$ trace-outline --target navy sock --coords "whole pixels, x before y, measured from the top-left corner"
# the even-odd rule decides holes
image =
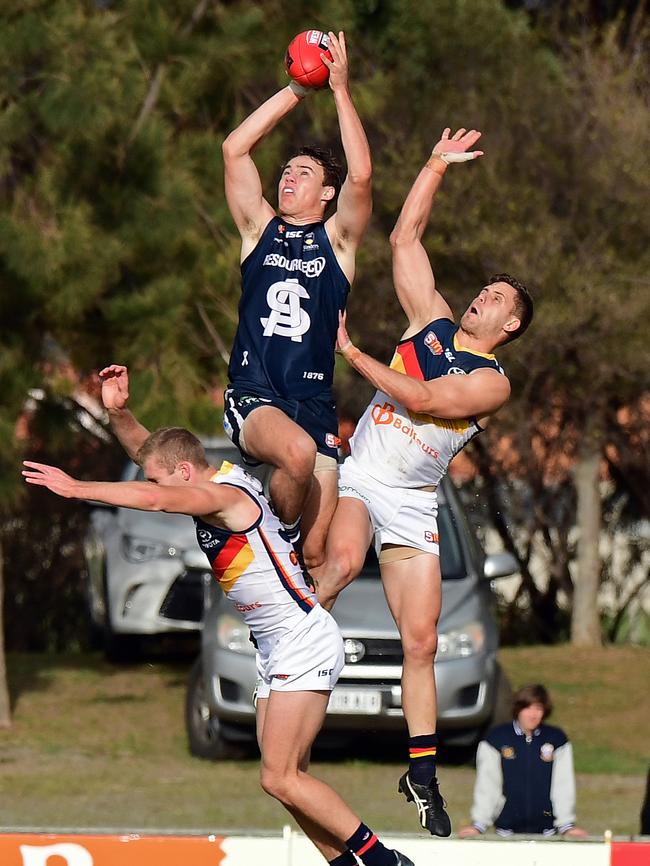
[[[409,777],[414,783],[427,786],[436,775],[436,756],[438,741],[437,733],[433,733],[409,738]]]
[[[394,851],[385,847],[376,836],[365,824],[361,823],[356,831],[346,842],[347,847],[360,858],[365,866],[396,866],[397,859]]]
[[[330,866],[357,866],[357,861],[353,853],[349,850],[344,852],[333,860],[329,861]]]

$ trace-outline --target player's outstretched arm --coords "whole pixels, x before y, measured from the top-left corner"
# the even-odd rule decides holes
[[[452,137],[450,128],[446,128],[427,162],[418,175],[404,203],[400,215],[390,238],[393,258],[393,276],[396,293],[409,321],[407,334],[416,332],[436,318],[454,318],[450,307],[437,290],[432,267],[421,240],[430,216],[433,200],[449,164],[474,159],[482,155],[482,151],[470,151],[482,134],[475,130],[459,129]]]
[[[131,459],[135,461],[138,451],[150,434],[148,430],[139,422],[127,407],[129,396],[129,389],[128,370],[126,366],[113,364],[102,369],[98,374],[102,384],[102,401],[108,413],[110,425],[120,443]]]
[[[226,197],[231,214],[242,238],[242,260],[255,245],[262,232],[275,213],[271,205],[264,199],[261,180],[251,155],[253,150],[300,101],[305,91],[293,82],[267,100],[226,137],[222,146],[224,164]]]
[[[160,511],[198,516],[213,515],[227,515],[229,510],[241,502],[241,490],[208,482],[175,486],[160,485],[145,481],[117,482],[82,481],[74,478],[56,467],[31,461],[23,461],[24,468],[22,474],[28,484],[45,487],[63,498],[90,500],[116,506],[133,508],[146,511]]]
[[[336,214],[328,221],[328,230],[339,261],[350,281],[354,276],[355,254],[366,230],[372,211],[372,193],[371,188],[372,166],[369,144],[362,124],[351,97],[349,89],[347,51],[344,33],[339,31],[338,37],[330,31],[329,36],[329,46],[333,60],[329,60],[325,55],[321,55],[323,62],[330,68],[329,84],[334,96],[343,147],[347,164],[347,173],[338,198]]]
[[[345,327],[345,316],[341,316],[337,339],[337,349],[354,368],[376,388],[403,405],[410,411],[452,420],[486,416],[498,410],[507,400],[510,394],[509,380],[496,370],[480,369],[466,376],[447,376],[429,381],[418,380],[395,370],[364,353],[351,343]]]

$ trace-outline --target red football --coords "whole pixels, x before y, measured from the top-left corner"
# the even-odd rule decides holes
[[[329,70],[320,57],[321,53],[326,55],[332,61],[332,56],[328,48],[329,40],[327,33],[316,30],[308,30],[299,34],[292,40],[287,49],[285,59],[286,70],[290,77],[302,86],[310,88],[320,88],[327,84],[329,76]]]

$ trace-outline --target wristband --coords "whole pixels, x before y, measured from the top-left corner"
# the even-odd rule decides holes
[[[430,157],[425,166],[435,173],[441,176],[445,173],[448,164],[441,154],[433,152]]]
[[[309,89],[299,84],[295,81],[291,80],[288,86],[291,91],[300,99],[304,98],[308,93]]]
[[[355,360],[359,358],[362,353],[358,348],[354,346],[349,339],[348,342],[343,346],[339,347],[340,351],[348,362],[353,365]]]

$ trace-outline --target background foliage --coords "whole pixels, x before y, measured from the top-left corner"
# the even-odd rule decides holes
[[[536,637],[557,638],[560,601],[572,597],[576,490],[571,470],[586,440],[609,480],[608,507],[627,531],[650,513],[647,421],[650,360],[650,273],[648,29],[642,3],[502,3],[497,0],[333,0],[325,5],[292,1],[290,15],[278,14],[278,4],[208,0],[85,0],[6,0],[0,13],[0,459],[8,638],[23,649],[70,643],[82,609],[78,568],[84,513],[39,492],[19,496],[18,453],[45,456],[86,476],[116,471],[116,451],[81,423],[79,403],[94,372],[112,360],[130,365],[134,408],[148,425],[183,423],[210,435],[221,430],[215,400],[224,383],[227,354],[236,323],[239,241],[224,202],[220,143],[229,130],[285,81],[282,54],[293,33],[311,26],[346,30],[354,98],[369,134],[375,166],[373,221],[362,251],[349,316],[353,338],[378,358],[387,359],[404,321],[393,294],[387,238],[409,186],[444,125],[480,128],[486,157],[448,175],[426,239],[440,287],[458,312],[490,273],[507,270],[530,284],[537,301],[536,323],[525,339],[502,353],[516,396],[474,455],[482,512],[523,564],[517,601],[525,600]],[[312,94],[257,151],[256,160],[272,201],[279,165],[297,140],[339,145],[333,101],[328,91]],[[369,394],[345,369],[336,379],[341,411],[357,417]],[[548,554],[548,582],[540,589],[528,571],[534,539],[540,539]],[[33,630],[25,625],[35,604],[53,612]],[[632,559],[642,557],[647,540],[632,531]],[[39,394],[26,416],[26,398],[35,388]]]

